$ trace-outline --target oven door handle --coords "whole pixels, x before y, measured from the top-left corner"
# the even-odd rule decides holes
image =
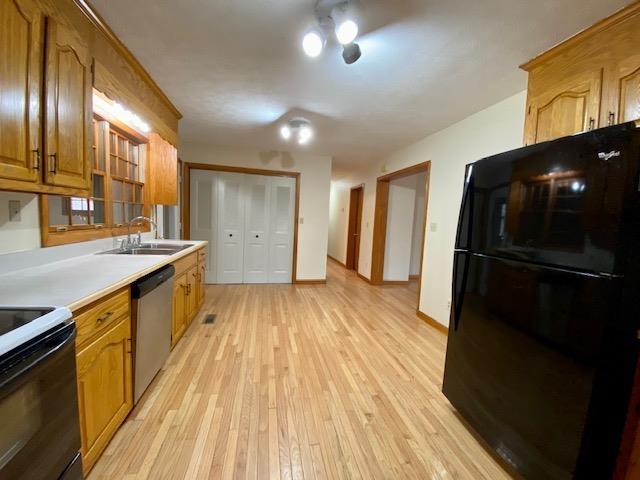
[[[24,366],[21,361],[11,369],[9,375],[5,378],[0,378],[0,391],[20,377],[27,374],[32,370],[55,355],[61,350],[67,346],[75,340],[76,333],[75,324],[70,324],[63,330],[52,334],[49,338],[45,338],[42,343],[42,347],[27,357],[24,361]]]

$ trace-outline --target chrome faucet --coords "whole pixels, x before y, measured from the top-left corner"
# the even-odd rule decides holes
[[[158,232],[157,225],[151,218],[144,216],[138,216],[131,219],[127,224],[127,232],[126,244],[124,240],[121,248],[133,247],[138,246],[142,243],[141,234],[140,230],[137,232],[137,236],[133,241],[131,238],[131,226],[135,221],[139,220],[143,220],[147,221],[152,224],[155,232],[154,238],[157,239],[158,237]]]

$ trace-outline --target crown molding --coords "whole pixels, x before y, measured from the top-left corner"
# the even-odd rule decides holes
[[[105,37],[112,46],[127,62],[142,79],[163,102],[179,120],[183,117],[180,112],[153,79],[132,53],[116,35],[106,22],[86,0],[73,0],[76,5],[92,23]]]

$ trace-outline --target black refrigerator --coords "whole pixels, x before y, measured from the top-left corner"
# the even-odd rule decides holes
[[[467,166],[454,255],[452,306],[442,391],[459,413],[500,457],[526,479],[609,479],[624,456],[625,420],[632,404],[630,399],[639,350],[640,256],[640,130],[633,122],[527,147],[477,161]]]

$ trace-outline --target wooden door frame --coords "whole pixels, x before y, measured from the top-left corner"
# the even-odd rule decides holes
[[[191,170],[204,170],[259,175],[285,177],[295,178],[295,195],[294,218],[293,245],[292,266],[292,283],[299,283],[297,276],[298,236],[300,194],[300,180],[301,176],[300,172],[282,171],[220,165],[196,163],[190,162],[183,162],[182,191],[183,196],[181,213],[182,235],[183,239],[190,240],[190,180]]]
[[[365,183],[350,188],[349,209],[348,224],[346,253],[345,260],[345,267],[349,270],[353,270],[358,271],[361,234],[359,236],[357,242],[358,243],[357,254],[353,256],[355,257],[350,259],[350,254],[353,249],[353,247],[355,232],[353,231],[359,220],[361,227],[363,213],[364,193]],[[353,192],[359,189],[361,192],[358,203],[359,209],[354,223],[352,223],[352,214],[354,206],[353,203]]]
[[[390,173],[386,174],[377,178],[373,236],[371,268],[370,283],[374,285],[395,284],[399,282],[388,282],[383,280],[387,226],[389,195],[389,187],[392,180],[401,178],[426,171],[423,228],[424,233],[420,256],[420,270],[418,282],[418,310],[421,292],[424,252],[424,244],[426,240],[426,222],[427,220],[431,162],[427,161]]]

